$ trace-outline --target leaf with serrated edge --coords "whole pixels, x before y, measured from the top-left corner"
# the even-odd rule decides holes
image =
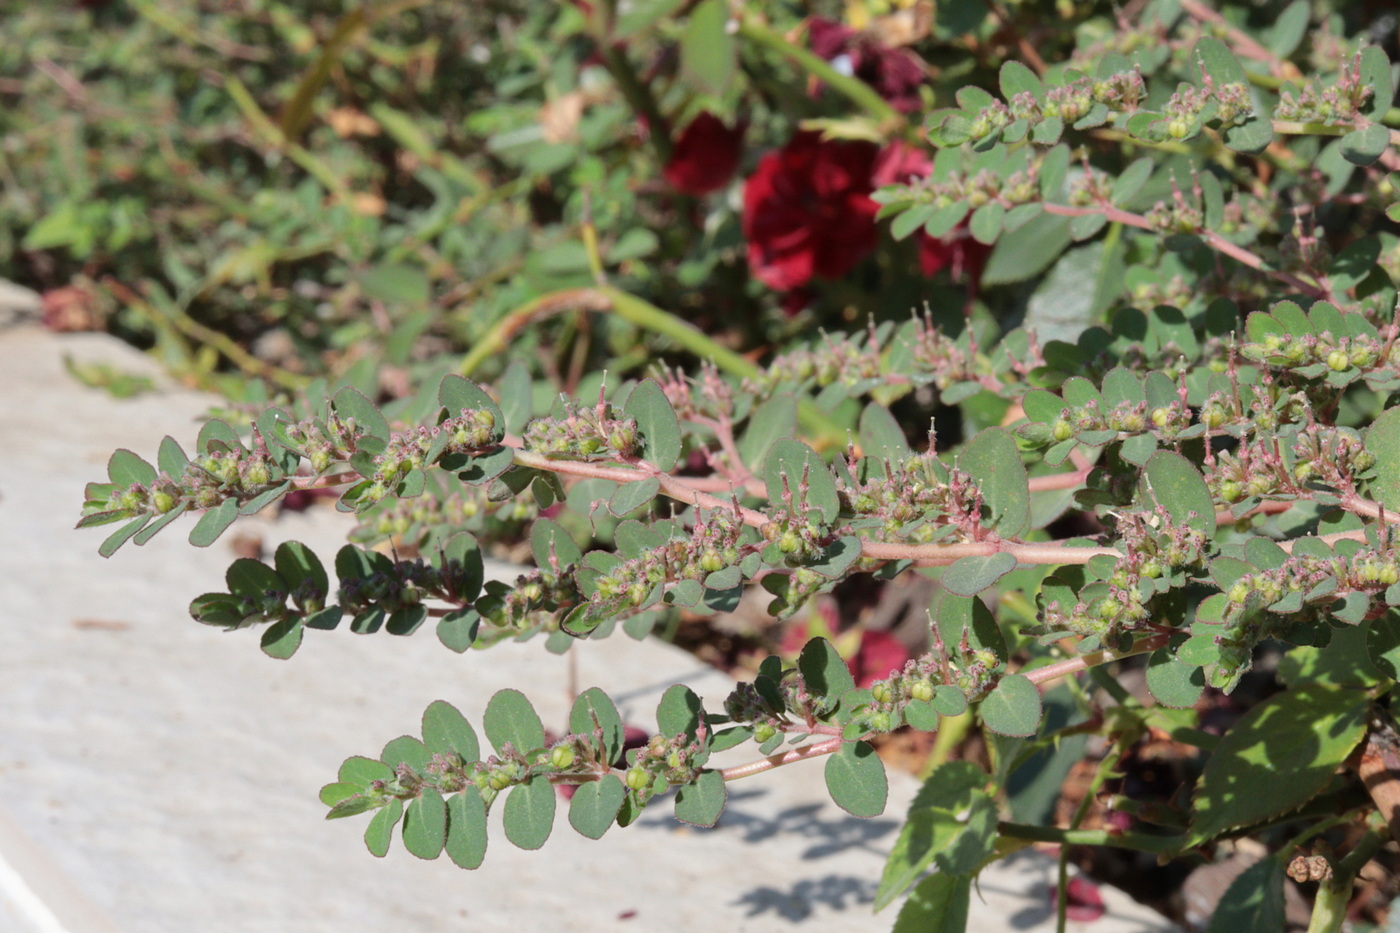
[[[1249,825],[1298,808],[1322,790],[1365,734],[1370,699],[1365,692],[1311,685],[1286,690],[1253,707],[1224,734],[1205,768],[1194,795],[1195,818],[1191,838],[1198,843],[1235,827]]]
[[[957,876],[940,873],[924,878],[914,889],[900,911],[891,933],[925,933],[932,930],[941,933],[962,933],[966,930],[971,900],[971,876]]]

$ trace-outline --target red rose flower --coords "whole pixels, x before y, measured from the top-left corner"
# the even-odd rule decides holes
[[[744,124],[731,129],[709,111],[704,111],[682,129],[675,140],[671,157],[663,169],[664,178],[676,189],[689,195],[704,195],[723,188],[735,173],[741,156]]]
[[[992,247],[972,239],[964,222],[943,237],[935,238],[919,231],[919,257],[921,272],[930,277],[945,268],[950,268],[954,279],[965,278],[974,285],[978,282]],[[874,187],[906,183],[915,179],[926,177],[932,169],[932,162],[924,151],[897,140],[882,150],[877,158],[873,174]]]
[[[917,90],[924,80],[924,72],[919,60],[906,50],[882,46],[871,38],[830,20],[814,17],[809,22],[808,31],[811,51],[830,62],[845,57],[850,67],[849,72],[871,86],[898,111],[908,113],[919,109],[923,106]]]
[[[817,132],[799,132],[782,149],[765,154],[744,187],[743,229],[750,267],[759,280],[777,291],[797,290],[815,276],[834,278],[845,274],[877,244],[877,232],[874,218],[879,206],[868,196],[872,190],[872,171],[877,151],[875,145],[860,141],[824,141]]]

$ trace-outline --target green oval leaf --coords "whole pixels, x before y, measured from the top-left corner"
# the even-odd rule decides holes
[[[138,484],[148,487],[157,480],[157,469],[131,450],[119,449],[110,456],[107,469],[110,482],[122,487]],[[181,474],[175,473],[176,478]]]
[[[1169,451],[1159,450],[1148,459],[1143,471],[1147,491],[1155,501],[1166,509],[1171,518],[1209,536],[1213,536],[1216,530],[1215,510],[1210,492],[1202,475],[1191,462],[1179,454]]]
[[[304,633],[304,623],[302,617],[292,617],[277,621],[264,630],[260,639],[260,648],[267,655],[275,659],[284,660],[288,659],[299,649]]]
[[[307,581],[318,592],[324,595],[329,592],[329,581],[327,573],[318,556],[307,546],[295,541],[287,541],[278,546],[274,555],[274,564],[277,572],[290,590],[294,590]]]
[[[1042,705],[1039,693],[1033,682],[1021,674],[1011,674],[1001,677],[994,689],[981,701],[981,715],[988,728],[1002,735],[1025,737],[1035,734],[1041,717]]]
[[[1374,123],[1364,128],[1354,130],[1341,138],[1340,145],[1342,155],[1347,161],[1360,166],[1369,166],[1382,156],[1390,144],[1390,129],[1382,124]]]
[[[857,817],[872,817],[880,815],[884,811],[888,792],[887,778],[881,761],[871,745],[863,741],[843,743],[840,750],[828,758],[824,771],[826,784],[834,802],[844,810]]]
[[[538,518],[532,527],[530,539],[532,553],[537,567],[547,570],[562,569],[578,563],[582,558],[582,551],[572,537],[561,525],[549,518]]]
[[[623,518],[638,512],[645,506],[650,505],[660,492],[660,479],[654,476],[637,482],[621,483],[608,502],[608,509],[615,517]]]
[[[570,713],[569,728],[571,733],[592,736],[597,730],[601,731],[600,761],[609,764],[617,762],[622,752],[625,730],[623,722],[612,700],[600,688],[594,687],[581,693],[575,700]]]
[[[855,688],[856,684],[848,666],[830,642],[823,637],[809,640],[801,651],[797,665],[807,689],[813,697],[823,701],[822,708],[827,711],[834,707],[844,693]]]
[[[866,456],[897,461],[904,460],[911,452],[903,430],[888,408],[876,402],[870,402],[860,415],[858,438],[862,453]]]
[[[394,829],[403,813],[403,801],[392,797],[388,803],[377,811],[366,827],[364,838],[367,848],[375,857],[382,858],[387,854],[391,845]]]
[[[714,826],[722,812],[727,800],[727,786],[721,774],[716,771],[703,771],[691,783],[683,785],[678,789],[675,804],[675,816],[680,821],[702,827]]]
[[[976,479],[985,505],[990,511],[988,526],[1004,537],[1017,537],[1027,529],[1030,522],[1030,496],[1027,473],[1021,459],[1019,449],[1013,436],[1005,428],[995,427],[983,430],[971,439],[959,454],[957,460],[958,466]]]
[[[475,869],[482,863],[488,843],[486,807],[476,787],[470,785],[462,792],[450,798],[447,803],[447,830],[444,849],[454,863],[463,869]]]
[[[616,775],[608,774],[600,780],[577,785],[569,807],[569,821],[571,826],[582,835],[591,839],[600,839],[613,824],[626,797],[626,788]]]
[[[473,607],[452,612],[440,619],[436,627],[436,634],[442,644],[457,653],[463,653],[473,645],[480,625],[480,616]]]
[[[527,782],[511,789],[506,799],[503,814],[503,827],[508,840],[521,849],[532,850],[540,848],[547,840],[552,830],[556,804],[556,797],[553,787],[547,780],[533,778]]]
[[[680,456],[682,445],[679,422],[672,406],[664,391],[655,380],[647,379],[635,386],[629,395],[623,409],[626,416],[633,418],[636,422],[643,442],[642,457],[660,470],[667,471],[674,467]]]
[[[387,421],[382,413],[367,397],[351,386],[345,386],[336,393],[332,401],[332,407],[342,419],[353,418],[358,429],[369,436],[387,442],[390,436],[390,429]]]
[[[950,592],[963,596],[974,596],[993,585],[1003,576],[1016,568],[1018,560],[1012,555],[1004,551],[995,554],[983,556],[970,556],[957,560],[944,571],[941,581]]]
[[[339,782],[352,784],[362,789],[367,789],[374,780],[388,781],[393,778],[393,770],[381,761],[361,756],[353,756],[342,763],[338,773]]]
[[[798,492],[805,477],[808,488],[805,505],[818,511],[824,522],[832,522],[839,515],[840,505],[835,480],[830,471],[813,449],[801,442],[784,437],[774,442],[765,460],[763,474],[769,499],[776,507],[783,504],[784,479],[795,507],[800,509],[804,501]]]
[[[416,737],[405,735],[394,739],[387,743],[381,753],[380,760],[391,768],[396,770],[401,764],[406,764],[420,775],[424,773],[432,757],[426,746]]]
[[[436,859],[441,852],[445,840],[447,824],[447,811],[445,802],[436,788],[424,787],[417,798],[410,802],[405,811],[402,834],[405,847],[411,854],[426,860]]]
[[[505,417],[500,408],[492,398],[476,384],[456,374],[450,374],[442,378],[437,392],[439,403],[445,407],[451,416],[455,417],[465,410],[489,410],[495,418],[495,425],[492,431],[492,439],[498,441],[503,434],[505,426]]]
[[[1205,682],[1202,668],[1179,661],[1168,648],[1160,648],[1150,656],[1146,673],[1146,680],[1149,691],[1161,705],[1172,708],[1184,709],[1193,707],[1203,691]]]
[[[422,732],[424,744],[430,752],[438,754],[456,753],[467,763],[478,761],[480,757],[480,748],[477,734],[467,719],[452,705],[440,699],[430,704],[425,710],[422,717]]]
[[[104,558],[112,556],[117,550],[145,527],[150,519],[150,515],[143,515],[133,519],[108,536],[99,547],[98,552]]]
[[[1386,410],[1374,419],[1365,435],[1364,446],[1376,459],[1373,478],[1370,483],[1370,495],[1389,511],[1400,511],[1400,407],[1393,407]]]
[[[489,702],[483,715],[483,728],[495,749],[504,755],[506,744],[523,753],[545,746],[545,733],[540,719],[530,702],[519,690],[503,689],[495,694]]]
[[[666,690],[658,704],[656,715],[659,732],[668,737],[683,734],[693,737],[697,734],[703,713],[703,706],[698,696],[687,686],[677,683]]]
[[[190,544],[197,547],[207,547],[213,544],[239,515],[239,502],[231,498],[225,500],[217,506],[203,513],[191,530],[188,539]]]

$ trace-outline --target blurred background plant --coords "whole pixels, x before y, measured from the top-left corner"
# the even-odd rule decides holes
[[[529,360],[536,374],[570,389],[590,370],[639,371],[660,351],[698,350],[693,333],[658,335],[683,320],[742,352],[782,346],[814,325],[843,326],[906,313],[924,300],[961,310],[939,294],[976,267],[960,246],[918,250],[877,232],[869,194],[911,130],[903,114],[934,99],[933,68],[906,45],[931,45],[973,67],[966,45],[937,40],[926,10],[884,4],[777,6],[732,19],[721,0],[588,4],[340,2],[90,2],[15,5],[3,14],[8,41],[0,55],[4,184],[0,260],[12,278],[45,294],[46,320],[59,329],[104,328],[157,351],[175,371],[238,397],[253,374],[287,390],[325,373],[400,396],[483,346],[464,368],[496,376],[505,358]],[[616,304],[588,290],[601,278],[646,303],[603,315]],[[798,126],[819,126],[841,140],[822,141]],[[770,223],[744,219],[745,197]],[[838,22],[843,17],[875,28],[862,33]]]

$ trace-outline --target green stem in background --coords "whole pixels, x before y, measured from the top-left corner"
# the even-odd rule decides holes
[[[534,319],[570,310],[608,311],[646,331],[667,337],[698,358],[711,360],[722,371],[739,378],[755,378],[761,374],[761,368],[741,355],[719,344],[698,328],[642,299],[614,287],[606,286],[570,289],[548,293],[506,314],[467,353],[457,370],[468,378],[486,360],[504,351],[513,336]],[[811,401],[803,398],[798,404],[798,419],[818,448],[845,444],[848,432]]]
[[[998,824],[998,835],[1013,839],[1035,842],[1047,842],[1061,845],[1104,846],[1131,849],[1167,857],[1174,857],[1180,853],[1187,840],[1185,835],[1152,835],[1134,832],[1111,832],[1107,830],[1061,829],[1052,827],[1034,826],[1003,821]]]
[[[1078,830],[1106,780],[1109,778],[1125,750],[1122,735],[1109,752],[1101,761],[1070,822],[1069,830]],[[1068,895],[1068,866],[1069,846],[1062,846],[1059,853],[1058,864],[1058,890],[1056,928],[1058,933],[1065,933],[1067,921]]]
[[[720,370],[740,378],[755,378],[763,372],[758,366],[743,356],[720,345],[698,328],[642,299],[611,286],[600,289],[610,300],[614,311],[620,317],[641,328],[670,338],[697,357],[712,360]],[[798,420],[818,450],[826,446],[840,446],[846,443],[849,432],[807,398],[798,401]]]
[[[343,51],[368,23],[367,7],[355,7],[340,18],[330,36],[322,46],[321,51],[312,67],[304,73],[291,97],[283,109],[279,128],[287,139],[294,140],[301,136],[312,116],[314,100],[329,79]]]
[[[874,118],[884,131],[892,133],[904,126],[905,118],[872,87],[854,76],[843,74],[829,62],[807,49],[794,44],[762,22],[758,16],[744,11],[739,17],[739,35],[743,38],[777,53],[793,62],[807,72],[850,100]]]
[[[636,113],[646,118],[648,125],[647,136],[661,163],[669,162],[673,150],[669,123],[662,114],[648,87],[640,81],[623,53],[607,37],[598,40],[597,46],[605,67],[618,86],[624,97]]]
[[[255,135],[266,145],[279,151],[313,177],[331,194],[343,204],[349,205],[352,199],[350,191],[338,174],[303,146],[288,139],[281,129],[269,119],[259,106],[246,86],[233,74],[224,74],[223,79],[225,88],[241,112],[251,125]]]
[[[1307,933],[1340,933],[1351,898],[1354,882],[1360,871],[1390,837],[1383,823],[1377,825],[1378,816],[1374,816],[1366,832],[1344,859],[1333,865],[1333,875],[1319,884]]]
[[[200,369],[195,364],[194,350],[181,338],[189,337],[201,344],[215,349],[240,369],[251,376],[265,378],[282,388],[294,391],[300,390],[309,380],[304,377],[262,361],[237,344],[233,339],[195,320],[177,306],[159,308],[120,282],[110,278],[103,282],[122,302],[142,313],[154,327],[167,333],[185,356],[187,365],[193,370]]]

